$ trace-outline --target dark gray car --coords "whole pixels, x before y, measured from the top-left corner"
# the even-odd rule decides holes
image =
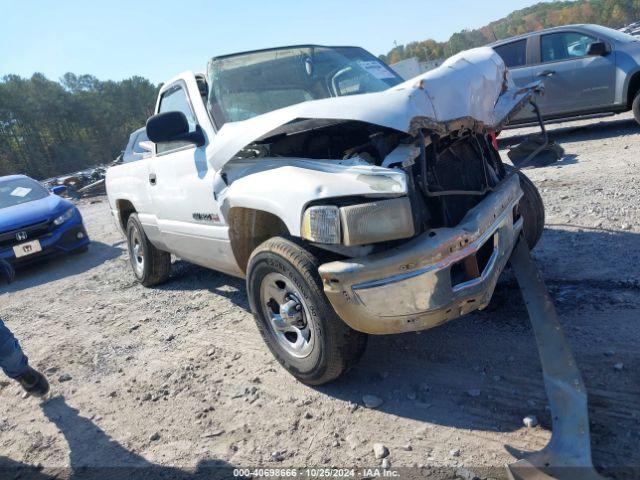
[[[515,83],[523,86],[539,79],[544,79],[545,94],[536,100],[545,120],[562,119],[602,113],[619,113],[632,110],[636,119],[640,124],[640,42],[638,38],[609,28],[597,25],[569,25],[534,32],[500,41],[490,45],[503,59],[510,70]],[[532,109],[525,109],[511,123],[527,123],[536,120]]]

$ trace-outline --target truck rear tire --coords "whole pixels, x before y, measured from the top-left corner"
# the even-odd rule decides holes
[[[523,219],[523,233],[530,250],[534,248],[542,236],[545,220],[545,211],[543,201],[537,188],[533,183],[521,170],[517,172],[520,178],[520,185],[523,192],[523,196],[519,204],[519,212]],[[507,171],[514,171],[513,167],[506,165]]]
[[[636,94],[632,103],[632,111],[635,119],[638,124],[640,124],[640,89]]]
[[[127,240],[130,262],[136,279],[145,287],[151,287],[165,282],[170,277],[171,259],[171,254],[157,248],[149,241],[139,220],[137,214],[134,213],[129,216],[127,223]]]
[[[273,237],[256,248],[250,257],[247,272],[247,287],[250,305],[259,331],[274,356],[287,371],[305,384],[318,385],[332,381],[355,365],[365,351],[367,335],[349,328],[336,314],[325,295],[318,272],[319,261],[313,254],[295,243],[282,237]]]

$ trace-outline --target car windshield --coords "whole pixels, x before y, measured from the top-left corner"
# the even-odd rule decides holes
[[[48,191],[36,181],[29,178],[17,178],[0,182],[0,209],[2,209],[20,204],[42,199],[49,195]]]
[[[379,92],[404,81],[394,71],[364,49],[356,47],[328,47],[304,46],[253,52],[211,59],[208,67],[209,91],[208,106],[218,127],[227,122],[245,120],[264,113],[306,101],[340,96]]]
[[[598,25],[593,25],[589,28],[595,32],[602,35],[607,36],[612,39],[617,41],[626,43],[635,42],[639,41],[638,38],[623,32],[606,27]]]

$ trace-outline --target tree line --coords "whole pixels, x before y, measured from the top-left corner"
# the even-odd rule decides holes
[[[385,55],[379,57],[388,63],[395,63],[401,60],[414,57],[421,61],[426,61],[445,58],[467,49],[481,46],[494,41],[544,28],[579,23],[593,23],[616,28],[625,26],[640,19],[640,0],[580,0],[576,1],[557,1],[537,4],[511,13],[507,16],[478,29],[464,30],[453,34],[448,41],[440,42],[430,39],[412,42],[405,45],[397,45]]]
[[[48,79],[38,72],[29,78],[23,78],[16,75],[6,75],[0,82],[0,176],[15,173],[23,173],[40,179],[71,172],[112,161],[125,146],[130,133],[143,125],[152,112],[159,87],[142,77],[134,77],[120,81],[101,81],[90,75],[76,75],[68,72],[57,82]]]

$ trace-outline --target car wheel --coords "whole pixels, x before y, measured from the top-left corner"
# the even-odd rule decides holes
[[[171,260],[170,253],[161,250],[155,247],[148,239],[136,214],[130,214],[127,224],[127,239],[130,261],[134,273],[138,281],[146,287],[151,287],[164,282],[168,279],[170,274]]]
[[[632,103],[632,111],[636,122],[640,124],[640,92],[639,90],[636,94],[634,99]]]
[[[519,212],[523,219],[523,233],[530,250],[533,250],[540,239],[543,232],[545,220],[545,211],[542,198],[536,186],[521,170],[517,172],[520,178],[520,185],[523,192],[523,196],[519,204]],[[513,167],[505,165],[505,168],[509,171],[514,171]]]
[[[259,330],[268,347],[279,362],[288,372],[306,384],[319,385],[334,380],[358,362],[366,347],[367,335],[352,329],[343,322],[334,311],[324,293],[318,271],[319,262],[313,254],[295,243],[282,237],[274,237],[261,244],[251,255],[247,271],[247,287],[250,304]]]

